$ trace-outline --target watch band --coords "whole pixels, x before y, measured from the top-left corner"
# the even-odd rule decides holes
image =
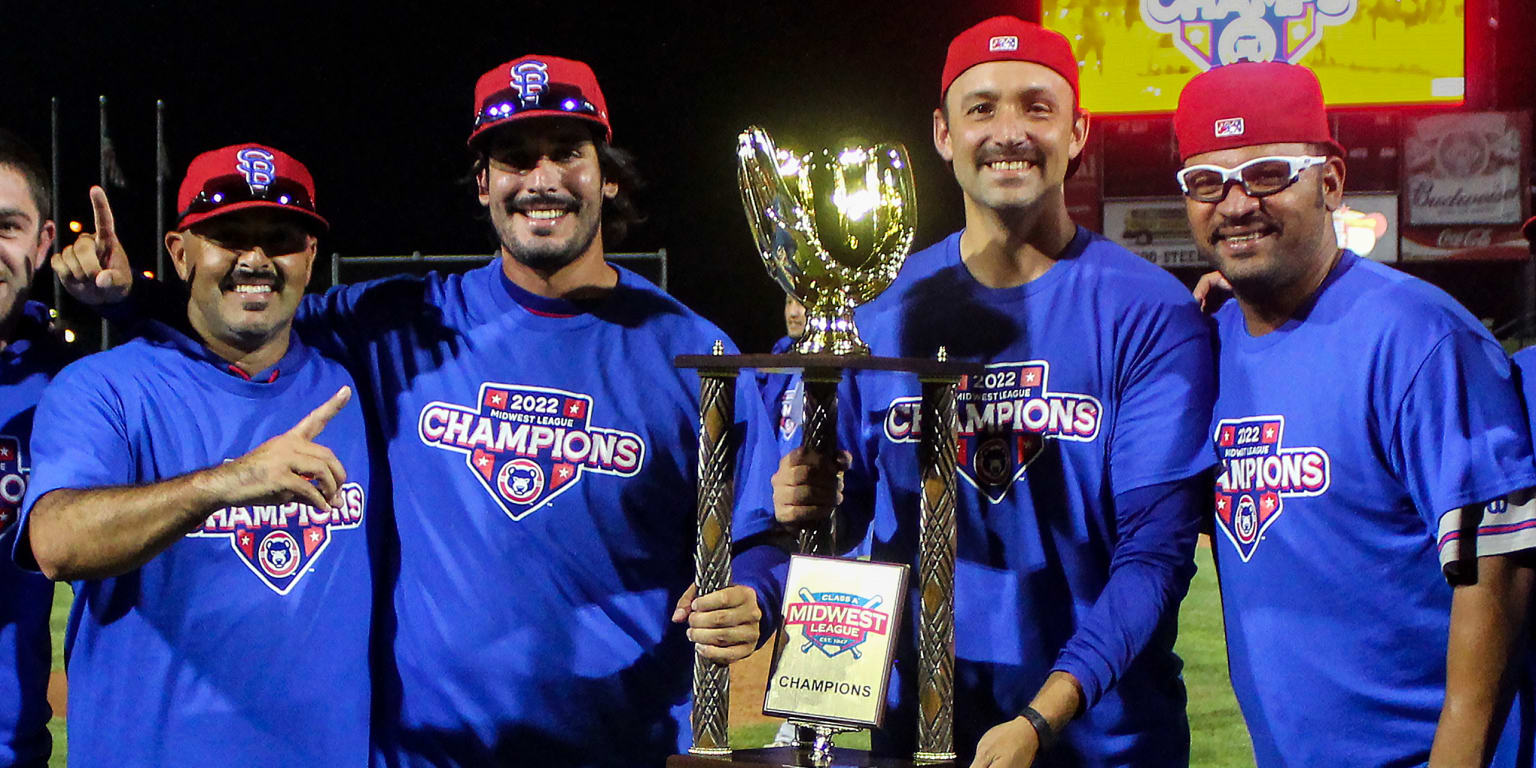
[[[1047,719],[1031,706],[1026,706],[1020,715],[1029,722],[1036,732],[1039,745],[1039,751],[1043,752],[1053,746],[1057,738],[1057,734]]]

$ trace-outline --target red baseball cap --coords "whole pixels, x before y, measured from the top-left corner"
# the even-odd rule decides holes
[[[1174,126],[1181,159],[1217,150],[1274,143],[1316,143],[1328,145],[1333,153],[1343,157],[1345,151],[1332,137],[1327,120],[1320,83],[1314,73],[1306,67],[1282,62],[1238,62],[1209,70],[1193,78],[1182,90],[1174,118]]]
[[[1057,32],[1012,16],[997,16],[986,20],[960,33],[950,43],[941,78],[940,101],[944,99],[953,81],[972,66],[993,61],[1022,61],[1036,63],[1051,69],[1067,80],[1074,94],[1075,107],[1079,91],[1078,65],[1067,38]]]
[[[271,208],[300,214],[325,232],[329,223],[316,212],[313,177],[305,165],[281,151],[261,144],[245,143],[228,146],[200,154],[192,161],[180,186],[177,197],[179,216],[176,228],[180,231],[213,217],[252,208]]]
[[[1536,248],[1536,217],[1532,217],[1525,222],[1522,226],[1522,232],[1526,240],[1531,244],[1533,248]]]
[[[503,64],[483,74],[475,86],[474,127],[468,141],[472,146],[478,136],[495,127],[520,119],[535,117],[560,116],[582,119],[602,126],[607,142],[613,139],[605,100],[593,71],[583,62],[546,55],[528,55]]]

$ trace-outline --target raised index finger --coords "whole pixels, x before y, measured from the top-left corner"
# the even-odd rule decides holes
[[[106,193],[101,186],[92,186],[90,190],[90,197],[93,209],[95,228],[98,246],[103,247],[109,247],[115,243],[115,222]]]
[[[352,389],[348,386],[343,386],[326,402],[312,411],[299,422],[295,426],[290,432],[306,440],[312,440],[320,434],[328,423],[350,399]]]

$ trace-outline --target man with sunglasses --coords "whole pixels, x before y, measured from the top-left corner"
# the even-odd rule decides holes
[[[690,669],[696,653],[720,664],[746,657],[756,646],[762,610],[753,589],[738,585],[698,597],[692,587],[700,378],[672,366],[675,355],[734,349],[721,331],[634,273],[604,261],[604,253],[637,218],[630,196],[638,180],[628,155],[615,147],[603,93],[586,63],[532,54],[500,65],[475,83],[475,123],[468,140],[479,202],[486,208],[500,248],[491,264],[463,275],[404,277],[345,287],[305,300],[294,324],[302,338],[345,359],[360,383],[360,400],[389,445],[394,533],[379,549],[380,592],[391,611],[380,616],[374,736],[383,762],[392,765],[657,765],[689,744]],[[746,433],[737,478],[738,538],[768,529],[767,474],[776,455],[760,397],[745,381],[737,387],[735,432]],[[119,262],[81,269],[76,283],[126,284],[131,278]],[[782,552],[765,544],[736,558],[737,579],[781,559]]]
[[[1220,392],[1210,433],[1223,470],[1215,486],[1216,560],[1221,584],[1231,677],[1261,766],[1481,765],[1493,755],[1507,703],[1500,685],[1529,606],[1532,571],[1514,558],[1536,542],[1536,505],[1516,503],[1536,481],[1529,431],[1508,360],[1493,337],[1448,295],[1423,282],[1339,248],[1330,215],[1344,199],[1344,153],[1329,133],[1319,81],[1308,69],[1283,63],[1237,63],[1196,76],[1182,91],[1174,123],[1184,167],[1177,176],[1197,245],[1230,285],[1235,297],[1215,313],[1220,339]]]
[[[369,759],[371,575],[365,529],[371,472],[361,408],[348,405],[354,381],[342,365],[299,341],[291,326],[327,222],[314,209],[312,177],[303,164],[271,146],[242,143],[197,156],[178,190],[179,221],[164,239],[175,268],[190,290],[179,327],[149,321],[139,339],[73,363],[55,378],[38,405],[32,442],[33,470],[13,552],[16,564],[74,584],[75,597],[66,638],[71,765],[362,765]],[[55,262],[73,288],[82,288],[70,263],[120,251],[104,192],[92,188],[96,233],[83,236]]]
[[[69,359],[63,344],[50,330],[48,308],[30,299],[35,279],[54,236],[49,178],[40,158],[18,138],[0,128],[0,551],[8,554],[33,462],[29,445],[35,407],[47,383]],[[46,695],[52,663],[49,621],[55,585],[39,575],[18,570],[8,556],[0,556],[0,765],[22,768],[40,768],[48,763],[52,743],[47,726],[50,710]]]
[[[961,383],[956,405],[959,427],[955,641],[955,746],[974,766],[1185,766],[1189,745],[1180,660],[1173,652],[1175,610],[1193,572],[1193,553],[1212,460],[1203,440],[1214,386],[1209,329],[1183,287],[1170,275],[1070,220],[1064,199],[1063,182],[1087,140],[1088,116],[1078,108],[1078,65],[1064,36],[1012,17],[996,17],[963,32],[949,46],[933,121],[935,147],[952,168],[963,195],[966,229],[910,257],[893,287],[857,315],[860,328],[875,354],[931,358],[938,352],[987,364],[987,373]],[[860,374],[840,395],[840,443],[853,453],[841,514],[866,537],[874,559],[917,563],[919,382],[897,374]],[[819,516],[837,493],[831,461],[795,452],[774,477],[778,517],[790,524]],[[915,620],[904,630],[887,725],[873,737],[878,751],[911,755],[917,710]]]

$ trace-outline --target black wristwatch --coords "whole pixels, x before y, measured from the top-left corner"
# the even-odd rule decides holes
[[[1031,706],[1026,706],[1020,715],[1029,722],[1036,732],[1039,746],[1038,751],[1043,752],[1051,747],[1056,742],[1057,734],[1047,719]]]

